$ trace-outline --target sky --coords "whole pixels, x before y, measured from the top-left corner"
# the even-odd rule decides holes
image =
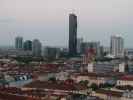
[[[0,45],[14,45],[14,38],[17,36],[23,36],[25,40],[30,39],[32,40],[36,38],[40,40],[45,47],[45,45],[56,46],[67,46],[68,44],[68,23],[69,13],[74,13],[77,15],[78,19],[78,37],[83,37],[85,42],[86,41],[100,41],[102,45],[109,46],[110,44],[110,36],[113,35],[119,34],[120,35],[124,38],[125,42],[125,47],[133,47],[133,13],[133,0],[0,0]]]

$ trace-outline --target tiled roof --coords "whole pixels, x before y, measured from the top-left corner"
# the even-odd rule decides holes
[[[5,93],[3,92],[4,93],[0,92],[0,99],[5,100],[37,100],[39,99],[34,99],[30,97],[27,97],[14,94]]]
[[[120,80],[131,81],[133,81],[133,75],[127,75],[120,77],[119,81]]]
[[[109,75],[102,73],[78,73],[74,75],[77,76],[84,76],[97,77],[111,77],[111,75],[107,74]]]
[[[68,84],[64,82],[58,83],[47,82],[49,81],[45,82],[47,81],[36,81],[34,82],[33,82],[25,86],[25,87],[30,88],[36,88],[47,89],[60,90],[64,90],[68,91],[75,90],[84,90],[87,88],[84,86],[80,86],[82,85],[74,83],[72,84]]]

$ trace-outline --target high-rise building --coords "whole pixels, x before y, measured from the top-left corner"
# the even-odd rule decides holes
[[[40,41],[36,39],[34,41],[33,39],[32,46],[32,50],[33,56],[38,56],[36,57],[41,56],[42,52],[42,45]]]
[[[25,51],[32,51],[32,41],[28,40],[27,39],[24,43],[24,46],[23,47]]]
[[[112,55],[116,57],[123,57],[124,55],[124,39],[120,36],[111,36],[111,45],[110,50]]]
[[[69,55],[71,56],[75,56],[77,53],[77,16],[75,14],[71,13],[69,16]]]
[[[15,48],[18,49],[23,49],[23,37],[16,37],[15,40]]]
[[[82,50],[81,49],[81,48],[83,42],[83,38],[78,38],[77,41],[77,53],[80,54]]]

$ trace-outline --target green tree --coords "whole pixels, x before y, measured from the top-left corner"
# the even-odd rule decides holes
[[[56,82],[56,78],[55,77],[51,77],[50,76],[49,81],[54,82]]]
[[[97,90],[98,89],[98,85],[94,83],[93,82],[90,86],[90,89],[91,87],[93,91]]]
[[[84,80],[83,82],[83,80],[79,82],[81,85],[88,86],[89,81],[88,80]]]

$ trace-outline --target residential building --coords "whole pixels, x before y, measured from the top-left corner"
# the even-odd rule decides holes
[[[95,73],[89,72],[91,73],[76,73],[71,75],[71,78],[78,83],[81,81],[87,81],[90,83],[87,85],[92,85],[90,84],[94,83],[98,85],[110,82],[112,81],[113,84],[113,79],[111,75],[109,75],[102,73]]]
[[[133,75],[127,75],[120,77],[117,81],[117,85],[120,86],[127,86],[128,85],[133,86]]]
[[[124,39],[120,36],[111,36],[111,44],[110,51],[113,56],[118,57],[123,57],[124,55]]]

